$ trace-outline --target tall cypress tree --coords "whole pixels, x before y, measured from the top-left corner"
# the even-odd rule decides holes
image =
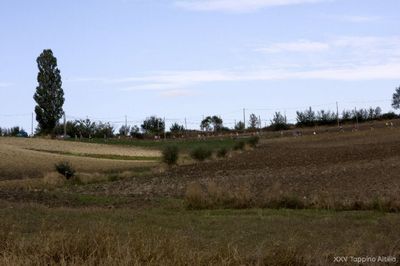
[[[43,51],[37,59],[37,63],[39,71],[37,78],[38,84],[36,92],[33,97],[37,104],[35,107],[36,119],[39,124],[40,132],[44,134],[52,134],[57,123],[63,114],[64,95],[61,78],[60,71],[57,66],[57,59],[53,56],[53,52],[49,49]]]

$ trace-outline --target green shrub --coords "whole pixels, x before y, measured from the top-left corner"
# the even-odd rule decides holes
[[[255,147],[256,147],[259,142],[259,138],[260,140],[259,136],[253,136],[251,137],[247,140],[247,141],[250,146],[254,148]]]
[[[67,180],[75,176],[75,171],[72,166],[69,162],[65,161],[66,162],[61,162],[56,164],[55,167],[56,171],[65,177],[66,177]]]
[[[211,157],[212,155],[212,150],[208,148],[204,147],[198,147],[191,151],[190,156],[194,159],[199,161],[203,161]]]
[[[169,165],[173,165],[177,163],[179,156],[179,150],[177,146],[168,146],[164,148],[162,152],[162,158],[163,162]]]
[[[222,158],[226,157],[227,153],[228,153],[228,149],[224,147],[220,148],[217,152],[217,157]]]
[[[246,143],[242,140],[238,141],[234,146],[233,149],[236,150],[244,150],[245,146]]]

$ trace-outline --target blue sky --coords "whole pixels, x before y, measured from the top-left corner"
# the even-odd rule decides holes
[[[340,109],[359,107],[380,106],[386,111],[390,110],[390,99],[395,87],[400,86],[400,21],[398,17],[400,1],[396,0],[83,0],[79,1],[21,0],[0,0],[0,127],[19,125],[30,130],[30,116],[35,104],[32,98],[35,90],[37,70],[36,59],[43,49],[51,48],[58,59],[66,98],[65,109],[69,119],[88,117],[113,122],[118,127],[126,114],[131,124],[138,124],[145,116],[156,115],[167,118],[169,123],[176,121],[182,123],[186,116],[189,127],[197,127],[203,115],[221,115],[228,127],[242,118],[242,107],[261,116],[265,122],[270,120],[274,111],[286,112],[290,120],[295,118],[295,110],[312,106],[316,109],[335,109],[335,101],[339,102]]]

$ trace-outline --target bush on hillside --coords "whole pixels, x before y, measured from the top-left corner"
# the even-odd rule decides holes
[[[162,152],[162,158],[163,162],[169,165],[173,165],[177,163],[179,156],[179,148],[176,146],[166,146]]]
[[[212,150],[208,148],[204,147],[198,147],[191,151],[190,156],[194,159],[199,161],[203,161],[211,157],[212,155]]]
[[[58,173],[59,173],[64,176],[67,180],[75,176],[75,171],[72,166],[69,162],[65,161],[66,162],[61,162],[56,164],[55,167]]]

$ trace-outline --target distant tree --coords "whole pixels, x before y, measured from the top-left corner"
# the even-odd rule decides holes
[[[341,117],[342,122],[347,122],[352,120],[352,115],[351,111],[347,110],[344,110],[342,113],[342,119]]]
[[[235,130],[239,131],[243,131],[245,128],[245,124],[241,121],[239,121],[235,126]]]
[[[300,126],[314,126],[316,123],[316,116],[314,111],[313,111],[311,107],[310,108],[306,110],[303,112],[297,111],[297,125]]]
[[[114,127],[109,123],[104,123],[100,122],[95,126],[95,130],[94,137],[97,138],[110,138],[114,136]]]
[[[90,138],[94,136],[96,128],[96,123],[91,121],[90,119],[84,119],[86,120],[81,119],[83,120],[76,120],[76,123],[78,134],[79,137]]]
[[[395,109],[400,109],[400,85],[399,87],[395,89],[395,92],[392,97],[392,107]]]
[[[18,136],[18,133],[19,135],[21,129],[19,128],[21,127],[15,126],[17,127],[12,127],[10,130],[9,135],[12,136]]]
[[[385,120],[389,120],[396,119],[400,118],[400,116],[398,115],[393,112],[388,112],[390,113],[385,113],[380,115],[380,119]]]
[[[379,107],[375,107],[377,108],[370,107],[368,110],[368,120],[372,120],[379,119],[382,113],[382,109]]]
[[[271,121],[271,128],[276,131],[283,130],[287,130],[289,129],[289,125],[287,124],[287,120],[286,116],[283,115],[279,112],[275,112],[273,119]]]
[[[163,120],[164,119],[158,118],[155,116],[151,116],[145,120],[141,126],[142,129],[144,133],[149,134],[159,135],[163,133],[165,129],[165,124]]]
[[[185,129],[183,125],[179,125],[178,123],[175,123],[171,125],[170,130],[171,133],[180,133],[185,131]]]
[[[316,118],[318,125],[331,125],[337,123],[337,114],[331,111],[320,110],[322,111],[318,111]]]
[[[213,115],[215,116],[208,116],[204,119],[201,122],[200,126],[201,130],[206,131],[210,131],[212,130],[216,132],[224,129],[223,125],[223,121],[220,117]]]
[[[216,116],[213,116],[212,119],[211,119],[214,131],[221,131],[223,128],[223,121],[220,117]]]
[[[66,131],[67,135],[71,137],[78,136],[79,134],[77,127],[77,125],[75,121],[67,121],[66,124]],[[62,123],[57,123],[56,128],[55,126],[54,133],[57,135],[63,135],[64,133],[64,124]]]
[[[53,131],[59,120],[63,114],[64,95],[61,78],[60,71],[57,66],[57,60],[53,55],[52,50],[44,50],[37,59],[37,63],[39,71],[37,78],[38,84],[34,98],[37,104],[35,107],[36,119],[39,125],[40,132],[46,134],[53,134]]]
[[[130,132],[130,130],[131,130],[129,125],[122,125],[119,130],[119,135],[122,136],[128,136]]]
[[[358,120],[358,122],[363,122],[368,120],[369,116],[369,114],[368,110],[364,109],[357,109],[359,110],[354,110],[352,113],[353,119],[354,121]]]
[[[258,124],[259,124],[259,120],[257,116],[256,115],[252,113],[251,115],[250,113],[249,122],[249,128],[252,129],[256,129]]]
[[[208,116],[202,120],[200,126],[201,130],[204,131],[211,131],[212,118],[209,116]]]
[[[131,127],[130,134],[133,137],[141,137],[140,130],[140,128],[136,125],[135,125]]]

